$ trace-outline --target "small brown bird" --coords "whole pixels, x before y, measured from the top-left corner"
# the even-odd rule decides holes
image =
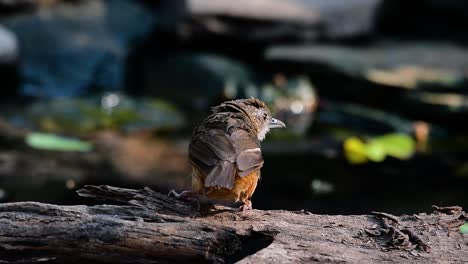
[[[193,167],[192,182],[192,191],[185,191],[179,194],[173,191],[169,194],[179,197],[193,197],[202,196],[214,201],[241,202],[243,211],[252,208],[251,198],[256,188],[260,175],[260,170],[264,162],[262,155],[260,143],[271,128],[285,128],[285,123],[272,117],[270,111],[264,102],[258,99],[251,98],[224,102],[220,105],[212,108],[212,113],[194,131],[189,148],[189,161]]]

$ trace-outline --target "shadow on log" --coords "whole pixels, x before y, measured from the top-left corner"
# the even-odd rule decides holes
[[[433,212],[426,214],[396,216],[376,212],[371,215],[317,215],[304,211],[271,211],[251,210],[244,213],[220,207],[213,207],[198,211],[195,206],[153,191],[148,188],[139,190],[125,189],[108,186],[87,186],[78,191],[79,195],[104,201],[109,204],[90,206],[81,205],[64,206],[31,202],[6,203],[0,205],[0,263],[28,263],[32,262],[51,263],[164,263],[168,262],[247,263],[263,263],[267,262],[294,263],[325,262],[330,263],[370,263],[393,262],[397,263],[468,262],[468,237],[458,231],[467,218],[461,207],[434,207]]]

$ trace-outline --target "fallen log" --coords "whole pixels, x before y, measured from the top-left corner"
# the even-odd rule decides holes
[[[160,263],[197,262],[220,263],[263,263],[267,262],[290,263],[329,262],[352,263],[371,263],[392,262],[397,263],[468,262],[468,237],[459,231],[467,216],[460,207],[434,207],[433,212],[414,215],[395,216],[385,213],[374,213],[370,215],[319,215],[304,211],[274,211],[252,210],[243,213],[232,209],[216,206],[204,206],[198,211],[196,205],[155,192],[148,188],[137,190],[105,186],[86,186],[78,191],[79,195],[105,201],[110,204],[64,206],[32,202],[5,203],[0,205],[0,263],[28,263],[32,262],[51,263]]]

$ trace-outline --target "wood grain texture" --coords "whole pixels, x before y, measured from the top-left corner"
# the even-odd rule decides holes
[[[251,210],[245,213],[219,208],[199,212],[191,205],[155,192],[147,188],[139,190],[125,189],[107,186],[89,186],[79,191],[81,195],[105,200],[120,205],[63,206],[31,202],[9,203],[0,205],[0,263],[22,263],[26,262],[57,263],[67,262],[74,263],[88,261],[95,263],[176,263],[183,262],[228,263],[232,262],[247,263],[308,263],[313,262],[334,263],[468,263],[468,237],[459,232],[459,226],[465,222],[465,214],[461,209],[447,214],[440,207],[433,212],[414,215],[393,216],[383,213],[371,215],[318,215],[303,211],[296,212]]]

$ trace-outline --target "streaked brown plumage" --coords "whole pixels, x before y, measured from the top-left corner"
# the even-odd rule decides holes
[[[251,98],[224,102],[220,105],[212,108],[212,113],[194,131],[189,148],[189,161],[193,167],[192,182],[192,189],[190,193],[208,197],[211,200],[221,200],[231,202],[241,202],[243,209],[251,209],[251,198],[256,188],[260,175],[260,170],[264,162],[262,155],[260,143],[270,128],[285,127],[284,123],[272,117],[268,107],[259,99]]]

